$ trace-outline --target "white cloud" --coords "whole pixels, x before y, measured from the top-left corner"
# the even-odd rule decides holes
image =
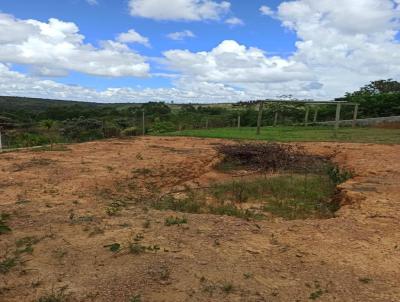
[[[144,58],[130,49],[124,44],[114,41],[102,41],[98,48],[84,42],[84,36],[79,33],[79,28],[73,23],[52,18],[46,23],[35,20],[23,20],[17,19],[10,15],[0,14],[0,62],[23,64],[32,67],[37,74],[50,75],[64,75],[71,71],[76,71],[92,75],[117,77],[122,76],[128,76],[143,77],[148,75],[149,67]]]
[[[99,4],[97,0],[86,0],[86,2],[90,5],[95,6],[93,5],[98,5]]]
[[[399,23],[400,11],[391,0],[356,0],[350,1],[344,0],[330,1],[296,0],[298,1],[283,2],[278,9],[278,16],[284,26],[295,31],[300,41],[296,42],[297,50],[292,59],[304,63],[315,75],[323,85],[321,91],[328,97],[341,96],[347,91],[351,91],[372,80],[387,78],[399,78],[400,72],[400,44],[394,39],[399,29]]]
[[[286,60],[276,56],[267,56],[262,50],[252,47],[248,48],[232,40],[226,40],[209,52],[201,52],[193,53],[187,50],[171,50],[164,53],[167,66],[171,69],[179,72],[184,75],[200,81],[205,81],[219,83],[254,83],[277,82],[288,81],[292,79],[299,80],[313,80],[313,77],[304,64],[291,60]]]
[[[230,3],[226,1],[219,2],[210,0],[129,0],[129,6],[131,15],[158,20],[186,20],[190,21],[211,20],[218,20],[230,10]]]
[[[109,88],[101,91],[76,85],[67,85],[48,80],[44,80],[22,74],[11,70],[7,65],[0,63],[0,90],[3,95],[32,97],[56,99],[97,102],[137,102],[160,101],[173,101],[185,103],[193,102],[232,102],[246,99],[244,92],[232,88],[222,84],[218,84],[203,82],[177,81],[177,87],[167,88],[155,88],[157,89],[145,88],[136,89],[130,88]]]
[[[273,10],[269,7],[265,5],[261,6],[259,10],[262,15],[270,16],[274,16],[275,14]]]
[[[350,1],[344,0],[332,1],[297,0],[282,2],[275,16],[285,27],[294,31],[297,35],[296,49],[290,57],[270,56],[260,49],[241,45],[234,41],[225,41],[210,51],[192,52],[188,50],[171,50],[164,53],[166,63],[169,68],[180,74],[183,81],[194,81],[223,84],[243,90],[246,95],[262,95],[272,97],[283,94],[292,94],[299,97],[326,99],[342,96],[348,91],[352,91],[373,80],[389,78],[400,79],[400,44],[395,38],[399,31],[400,9],[390,0],[358,0]]]
[[[194,38],[195,36],[195,35],[192,31],[188,30],[183,30],[185,31],[171,33],[167,35],[168,38],[174,40],[184,40],[186,38]]]
[[[230,24],[228,25],[237,26],[244,25],[244,22],[240,19],[236,17],[231,17],[233,18],[229,18],[225,20],[225,23]]]
[[[131,29],[127,31],[129,32],[119,34],[117,38],[117,41],[123,43],[137,43],[142,44],[148,47],[150,46],[149,40],[148,38],[143,36],[137,32],[133,29]]]

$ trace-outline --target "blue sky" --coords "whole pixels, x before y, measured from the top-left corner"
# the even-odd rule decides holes
[[[25,33],[18,42],[11,38],[0,39],[0,62],[3,66],[3,73],[26,77],[20,89],[11,89],[3,83],[5,94],[77,99],[107,101],[120,101],[116,94],[129,101],[142,101],[146,99],[192,101],[197,98],[201,101],[233,101],[257,97],[275,97],[281,94],[292,94],[298,98],[330,99],[373,79],[399,76],[398,57],[392,54],[386,60],[374,57],[381,51],[398,51],[399,8],[396,0],[356,0],[351,3],[345,0],[333,1],[291,0],[287,1],[267,0],[242,1],[191,0],[97,0],[89,4],[90,0],[66,0],[62,1],[44,0],[0,0],[0,20],[4,19],[2,31],[11,35],[18,24]],[[141,36],[149,40],[149,46],[139,42],[121,42],[117,35],[133,30]],[[194,7],[193,11],[172,13],[166,17],[162,13],[172,8],[175,4]],[[195,36],[177,40],[169,39],[167,34],[189,31]],[[98,54],[106,48],[103,41],[113,41],[112,54]],[[93,71],[93,65],[97,65],[108,62],[104,72]],[[51,43],[43,27],[48,25],[52,32]],[[189,14],[207,8],[205,13],[194,17]],[[378,60],[372,67],[365,68],[371,58]],[[9,54],[9,48],[22,52],[14,56]],[[233,18],[240,19],[235,26],[227,23]],[[41,58],[41,52],[50,58],[47,62]],[[38,84],[33,87],[27,86],[29,80]],[[261,7],[268,8],[268,14],[261,13]],[[84,40],[76,42],[78,35],[84,35]],[[90,44],[93,49],[82,54]],[[53,91],[47,80],[57,87]],[[48,19],[58,19],[57,25]],[[67,33],[64,41],[58,38]],[[131,66],[131,70],[124,70],[124,66]],[[361,27],[366,21],[371,26]]]

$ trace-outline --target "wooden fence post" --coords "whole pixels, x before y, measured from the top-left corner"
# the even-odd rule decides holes
[[[354,128],[356,126],[356,122],[358,113],[358,110],[359,104],[355,104],[353,116],[352,127]]]
[[[145,125],[145,111],[143,108],[142,115],[142,132],[143,136],[144,136],[146,132]]]
[[[318,112],[319,108],[318,110],[318,107],[316,107],[314,112],[314,116],[313,121],[315,124],[317,122]]]
[[[2,143],[2,129],[0,126],[0,154],[3,150]]]
[[[274,127],[276,127],[278,122],[278,111],[275,112],[274,121]]]
[[[306,127],[308,126],[308,122],[310,107],[306,105],[306,110],[305,115],[304,126]]]
[[[260,131],[262,120],[263,109],[264,103],[262,100],[259,105],[259,109],[257,123],[257,133],[255,134],[260,135]]]
[[[340,117],[341,109],[341,105],[342,104],[338,103],[336,109],[335,126],[335,137],[337,134],[337,130],[339,129]]]
[[[239,112],[238,117],[237,123],[238,121],[237,126],[239,130],[241,126],[241,116]]]

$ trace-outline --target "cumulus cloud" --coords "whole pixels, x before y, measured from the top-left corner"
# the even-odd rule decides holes
[[[232,40],[226,40],[215,48],[208,52],[200,52],[194,53],[187,50],[172,50],[164,52],[167,66],[171,69],[179,72],[185,76],[189,76],[197,80],[202,81],[229,83],[272,82],[277,82],[288,81],[292,79],[303,80],[312,80],[313,76],[308,71],[305,65],[297,61],[283,59],[277,56],[267,56],[262,50],[252,47],[248,48]]]
[[[174,40],[184,40],[186,38],[194,38],[195,36],[195,35],[192,31],[188,30],[183,30],[185,31],[178,32],[174,32],[167,35],[168,38]]]
[[[216,83],[198,82],[178,80],[175,87],[167,88],[110,88],[101,91],[76,85],[67,85],[48,80],[28,76],[12,70],[7,65],[0,63],[0,90],[3,95],[32,97],[69,100],[97,102],[137,102],[160,101],[175,101],[184,103],[197,102],[233,102],[246,99],[244,92],[235,89],[222,84]]]
[[[275,13],[274,12],[271,8],[265,5],[261,6],[259,10],[262,15],[270,16],[274,16]]]
[[[229,18],[225,20],[225,24],[226,23],[232,26],[237,26],[244,25],[244,22],[240,19],[236,17],[231,17],[233,18]]]
[[[34,20],[23,20],[17,19],[10,15],[0,13],[0,62],[22,64],[32,67],[38,74],[49,75],[64,75],[71,71],[76,71],[92,75],[117,77],[122,76],[128,76],[143,77],[148,75],[149,67],[144,58],[130,49],[126,45],[116,41],[102,41],[99,48],[84,42],[85,37],[79,33],[79,28],[73,23],[51,18],[47,23]]]
[[[356,0],[352,1],[340,0],[334,2],[328,1],[296,0],[298,1],[283,2],[278,9],[278,17],[285,27],[295,31],[300,41],[296,42],[297,50],[291,58],[298,62],[303,62],[316,76],[323,85],[322,89],[327,97],[343,95],[344,92],[353,90],[370,81],[383,78],[399,78],[400,72],[400,46],[395,37],[399,29],[400,9],[390,0]]]
[[[282,22],[283,26],[295,32],[298,38],[295,51],[288,57],[270,56],[261,49],[241,45],[235,41],[225,41],[210,51],[194,52],[187,50],[171,50],[164,53],[167,67],[181,74],[182,78],[230,85],[243,90],[249,95],[259,95],[263,91],[266,98],[274,95],[291,94],[300,97],[327,99],[341,96],[346,92],[356,89],[372,80],[387,78],[400,79],[400,44],[396,39],[399,29],[400,7],[390,0],[359,0],[349,1],[345,0],[331,1],[296,0],[283,2],[273,16]]]
[[[137,32],[133,29],[131,29],[127,31],[129,32],[119,34],[117,38],[117,41],[123,43],[137,43],[142,44],[148,47],[150,46],[149,40],[148,38],[143,36]]]
[[[230,10],[230,3],[226,1],[219,2],[210,0],[129,0],[129,6],[131,15],[158,20],[186,20],[190,21],[211,20],[218,20]]]

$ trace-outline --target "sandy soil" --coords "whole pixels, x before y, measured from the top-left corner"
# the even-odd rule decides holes
[[[172,214],[180,216],[184,214],[153,210],[147,205],[153,193],[166,192],[183,185],[216,180],[222,176],[211,169],[219,159],[213,147],[221,141],[206,139],[147,137],[129,140],[115,140],[87,143],[68,146],[69,151],[49,152],[26,151],[0,154],[0,212],[12,214],[6,223],[13,229],[11,233],[0,235],[0,261],[12,256],[22,238],[34,237],[33,253],[21,253],[19,261],[8,273],[0,274],[0,301],[36,301],[42,296],[63,289],[71,301],[129,301],[136,295],[141,295],[141,301],[308,301],[400,301],[400,145],[343,144],[321,143],[303,144],[310,152],[328,154],[339,149],[336,159],[340,164],[355,170],[357,176],[341,186],[342,207],[334,219],[285,221],[281,219],[249,222],[234,217],[186,214],[188,225],[166,227],[163,220]],[[118,242],[124,246],[139,234],[143,246],[158,245],[161,250],[134,255],[124,249],[116,254],[103,246]],[[127,204],[117,215],[110,216],[105,212],[110,202],[123,201]]]

